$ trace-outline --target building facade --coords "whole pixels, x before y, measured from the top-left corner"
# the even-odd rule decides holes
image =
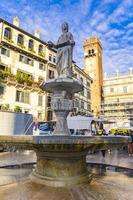
[[[102,106],[101,115],[102,113],[105,119],[111,120],[115,122],[120,126],[122,126],[127,123],[128,124],[131,126],[133,126],[133,71],[131,68],[128,73],[122,74],[121,74],[117,71],[115,75],[109,76],[107,75],[104,77],[103,86],[104,101],[102,102]]]
[[[91,37],[87,40],[85,40],[83,41],[84,53],[84,71],[92,78],[91,91],[91,109],[93,113],[95,116],[99,116],[99,115],[101,108],[101,103],[103,96],[102,92],[103,80],[102,60],[102,46],[100,40],[96,37]]]
[[[51,95],[41,90],[39,86],[43,81],[57,77],[56,62],[56,50],[48,48],[47,43],[40,39],[40,35],[38,31],[35,31],[34,35],[27,32],[20,28],[20,23],[19,18],[15,17],[12,24],[0,18],[0,110],[7,110],[11,111],[29,113],[39,120],[50,120],[54,117],[52,112],[50,108]],[[80,94],[76,94],[76,101],[74,111],[75,113],[80,112],[86,114],[90,111],[91,102],[90,97],[90,86],[92,79],[82,70],[73,62],[73,73],[75,78],[79,79],[83,82],[84,86],[84,91]]]

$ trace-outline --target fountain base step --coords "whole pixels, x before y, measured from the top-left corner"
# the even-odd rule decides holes
[[[90,183],[92,179],[92,175],[87,174],[83,174],[78,176],[72,177],[64,177],[60,178],[62,177],[57,178],[59,177],[54,178],[56,177],[52,177],[42,176],[40,175],[35,172],[34,171],[30,177],[31,180],[36,183],[41,184],[52,187],[70,187],[74,185],[82,185],[86,183]]]
[[[87,152],[85,151],[80,152],[75,150],[76,151],[72,151],[71,149],[67,151],[59,150],[47,152],[42,152],[38,151],[36,152],[37,156],[37,164],[35,169],[31,177],[32,181],[49,186],[56,187],[68,187],[72,185],[75,185],[87,183],[91,181],[91,175],[88,174],[86,163],[86,156]]]

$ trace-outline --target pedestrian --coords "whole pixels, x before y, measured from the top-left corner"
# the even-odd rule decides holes
[[[130,136],[131,136],[131,141],[128,145],[128,154],[129,156],[133,156],[133,131]]]

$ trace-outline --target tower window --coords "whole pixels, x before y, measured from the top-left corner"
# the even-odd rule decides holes
[[[88,53],[91,54],[91,50],[89,50]]]
[[[92,49],[92,54],[94,54],[94,49]]]

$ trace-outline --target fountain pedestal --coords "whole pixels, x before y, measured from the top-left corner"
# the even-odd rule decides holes
[[[53,151],[45,152],[38,151],[36,152],[37,156],[37,165],[35,170],[32,174],[32,180],[38,183],[54,187],[68,187],[72,185],[74,185],[86,183],[90,181],[91,179],[91,175],[90,178],[87,171],[86,162],[86,156],[87,152],[85,151],[80,151],[75,149],[79,146],[73,149],[73,145],[69,145],[63,144],[65,145],[53,145]]]
[[[79,92],[83,90],[83,86],[82,83],[69,77],[60,77],[62,76],[58,77],[58,78],[50,80],[43,84],[42,84],[41,88],[46,91],[49,92],[53,93],[51,99],[51,108],[54,112],[56,116],[56,125],[55,129],[53,133],[55,135],[70,135],[70,132],[68,128],[67,121],[67,117],[69,113],[73,108],[73,94],[77,92]]]

